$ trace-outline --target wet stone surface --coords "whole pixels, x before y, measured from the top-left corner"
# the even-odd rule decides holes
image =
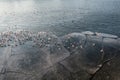
[[[119,59],[120,55],[120,38],[114,35],[107,34],[101,33],[96,33],[88,31],[80,33],[72,33],[61,37],[57,37],[57,36],[51,33],[43,32],[34,33],[29,31],[23,31],[17,31],[13,32],[13,31],[2,32],[0,35],[0,80],[119,80],[120,78],[120,71],[119,73],[120,67]]]

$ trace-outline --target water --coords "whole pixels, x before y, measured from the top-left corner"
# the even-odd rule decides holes
[[[101,32],[113,34],[120,36],[120,5],[120,1],[118,0],[75,0],[0,0],[0,31],[4,31],[10,29],[14,30],[15,29],[21,29],[30,30],[35,32],[42,31],[46,31],[51,32],[59,36],[67,34],[73,32],[90,31],[97,32]]]

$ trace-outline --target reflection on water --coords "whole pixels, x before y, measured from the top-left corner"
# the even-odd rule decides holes
[[[102,32],[104,32],[119,35],[120,33],[120,14],[119,16],[120,8],[119,10],[120,1],[118,0],[76,0],[34,0],[1,0],[0,3],[0,31],[4,31],[5,30],[9,28],[7,27],[11,27],[12,30],[14,30],[14,28],[25,29],[30,29],[30,30],[38,32],[39,31],[49,31],[54,33],[58,35],[62,35],[68,33],[74,32],[78,32],[86,30]],[[113,31],[113,29],[115,30],[117,31]]]

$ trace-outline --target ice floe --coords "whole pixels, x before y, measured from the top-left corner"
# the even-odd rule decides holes
[[[33,77],[29,80],[42,79],[49,75],[53,72],[57,74],[61,74],[54,71],[59,70],[60,70],[63,75],[65,74],[66,76],[70,77],[69,73],[73,73],[75,74],[80,71],[82,71],[81,76],[85,75],[90,76],[88,73],[92,70],[94,72],[99,69],[99,65],[101,65],[104,61],[109,59],[116,55],[119,55],[120,49],[120,39],[118,36],[109,34],[92,32],[91,31],[87,31],[79,33],[72,33],[61,37],[57,37],[57,36],[51,33],[45,32],[40,32],[36,33],[29,31],[21,30],[23,31],[10,31],[2,32],[0,36],[0,73],[3,74],[9,74],[5,77],[8,79],[10,77],[15,78],[16,75],[18,78],[12,80],[25,80],[30,77]],[[68,75],[64,73],[64,71],[69,74]],[[11,74],[13,73],[19,73],[17,74]],[[26,76],[23,75],[24,72]]]

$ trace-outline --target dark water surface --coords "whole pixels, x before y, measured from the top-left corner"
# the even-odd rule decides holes
[[[24,29],[34,31],[36,32],[41,31],[46,31],[55,33],[57,35],[62,35],[73,32],[90,31],[96,32],[101,32],[113,34],[120,36],[120,0],[0,0],[0,31],[4,31],[10,27],[11,30],[18,29]]]

